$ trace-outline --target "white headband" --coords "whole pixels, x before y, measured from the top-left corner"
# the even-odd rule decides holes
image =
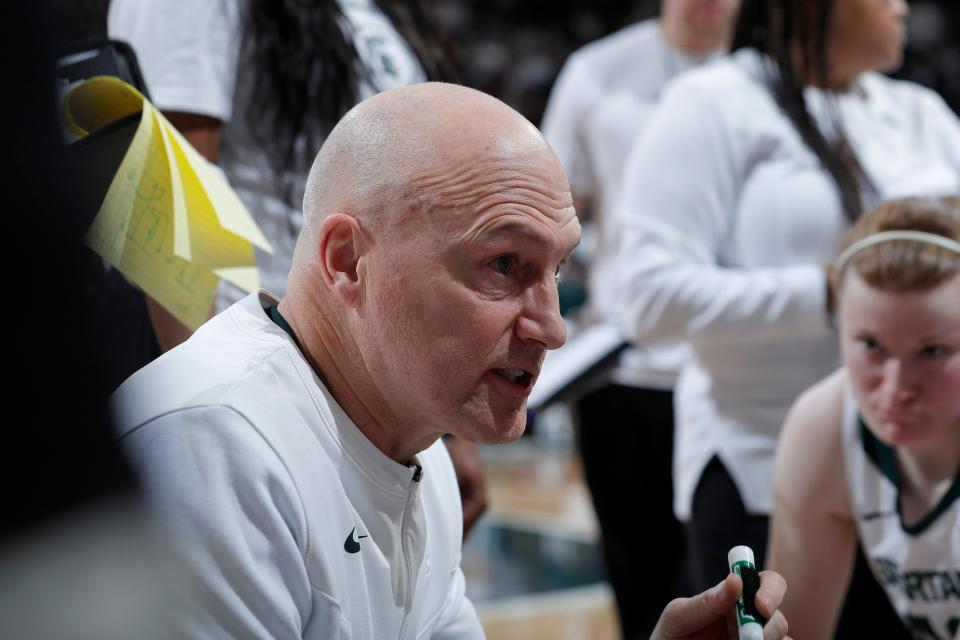
[[[835,263],[837,274],[841,273],[852,256],[861,251],[873,245],[896,240],[906,240],[935,245],[952,252],[960,255],[960,242],[941,235],[926,232],[910,230],[886,231],[870,235],[852,244],[840,254]]]

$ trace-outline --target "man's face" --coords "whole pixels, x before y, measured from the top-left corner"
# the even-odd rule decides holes
[[[580,238],[580,230],[564,175],[555,158],[542,152],[526,154],[508,153],[496,158],[423,175],[410,211],[400,213],[381,235],[368,261],[365,300],[369,333],[367,364],[379,392],[403,426],[449,432],[473,442],[492,443],[511,441],[522,434],[526,421],[526,402],[547,350],[562,346],[567,333],[559,312],[556,275]]]

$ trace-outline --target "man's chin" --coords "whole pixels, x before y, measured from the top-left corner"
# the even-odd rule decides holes
[[[520,438],[526,430],[526,422],[524,421],[517,426],[502,433],[500,438],[495,444],[505,444],[513,442]]]
[[[526,428],[526,412],[524,411],[522,419],[514,419],[493,425],[486,428],[478,429],[473,439],[477,444],[492,445],[508,444],[515,441],[522,436]]]

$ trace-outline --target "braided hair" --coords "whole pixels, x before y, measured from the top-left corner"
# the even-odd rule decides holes
[[[317,149],[338,120],[359,101],[358,89],[365,73],[348,31],[348,24],[336,0],[248,0],[244,24],[245,60],[249,61],[255,78],[247,114],[249,128],[264,151],[274,173],[278,178],[284,199],[297,208],[292,185],[284,183],[283,175],[306,173]],[[375,0],[376,4],[410,46],[430,80],[457,81],[457,75],[451,63],[447,45],[436,25],[430,6],[421,1]]]
[[[863,169],[844,134],[839,118],[833,112],[829,124],[833,134],[831,142],[819,127],[807,108],[803,91],[809,79],[819,86],[828,86],[828,56],[827,32],[834,0],[744,0],[735,28],[732,49],[753,48],[769,56],[775,64],[775,70],[768,79],[777,102],[791,121],[805,143],[814,153],[837,185],[844,214],[848,221],[854,221],[864,209],[864,195],[876,199],[877,191]],[[799,57],[795,60],[792,52],[795,42],[799,47]]]

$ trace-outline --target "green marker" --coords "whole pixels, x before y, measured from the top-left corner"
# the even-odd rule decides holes
[[[763,640],[763,632],[762,623],[758,617],[753,601],[756,596],[756,589],[759,585],[759,578],[754,562],[754,554],[751,548],[740,544],[728,552],[729,571],[741,576],[744,587],[736,606],[736,616],[740,640]]]

